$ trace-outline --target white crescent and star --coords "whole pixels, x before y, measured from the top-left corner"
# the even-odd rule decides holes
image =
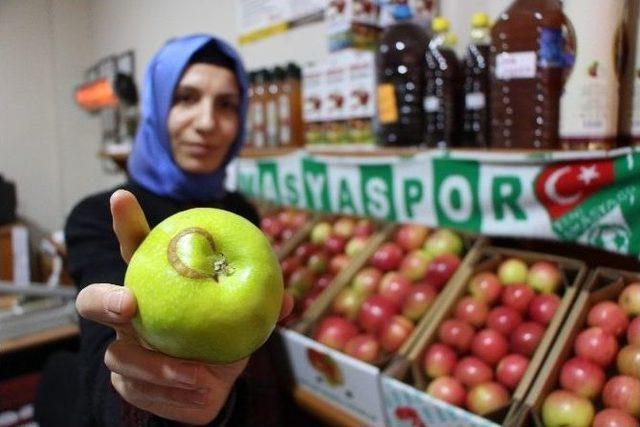
[[[545,183],[544,187],[546,195],[555,203],[561,205],[568,205],[575,204],[581,197],[583,193],[579,192],[569,196],[565,196],[561,195],[557,192],[557,183],[560,178],[570,172],[571,168],[570,166],[565,166],[553,172]]]

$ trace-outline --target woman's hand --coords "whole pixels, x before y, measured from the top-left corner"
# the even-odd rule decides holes
[[[87,286],[78,295],[76,303],[79,314],[85,318],[113,328],[116,332],[116,339],[108,348],[105,354],[105,364],[111,372],[111,383],[124,400],[141,409],[165,418],[189,424],[205,424],[213,420],[224,406],[235,381],[245,367],[248,359],[225,365],[213,365],[171,357],[142,346],[130,322],[137,310],[134,296],[126,287],[109,284],[99,283]],[[111,196],[111,208],[114,230],[118,238],[123,259],[127,262],[148,233],[149,227],[143,212],[133,194],[119,189]],[[293,304],[291,296],[285,294],[281,312],[281,319],[289,314]]]

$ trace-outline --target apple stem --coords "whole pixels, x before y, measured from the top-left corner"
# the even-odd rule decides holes
[[[235,271],[234,267],[229,266],[226,258],[224,254],[220,253],[218,259],[214,261],[214,272],[213,276],[214,280],[218,281],[219,274],[226,276],[231,276]]]

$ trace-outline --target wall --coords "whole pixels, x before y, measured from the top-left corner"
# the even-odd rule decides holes
[[[141,83],[145,65],[156,50],[170,37],[196,31],[214,33],[232,42],[236,39],[236,1],[232,0],[58,0],[1,0],[0,5],[0,57],[18,59],[0,62],[0,162],[0,172],[18,182],[20,200],[19,213],[49,230],[61,229],[66,214],[79,199],[92,192],[109,188],[125,178],[121,175],[108,175],[97,155],[99,147],[99,119],[82,112],[73,104],[71,96],[73,89],[81,80],[85,69],[106,55],[133,49],[136,55],[137,67],[136,80]],[[300,62],[324,58],[327,54],[323,23],[318,23],[281,35],[244,46],[240,49],[249,68],[268,66],[292,60]],[[470,18],[473,12],[484,9],[495,17],[511,0],[441,0],[443,14],[451,18],[453,30],[458,34],[460,53],[467,43]]]

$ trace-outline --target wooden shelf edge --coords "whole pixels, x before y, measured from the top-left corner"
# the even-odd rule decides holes
[[[341,427],[360,427],[364,425],[351,415],[324,399],[309,391],[302,386],[296,385],[293,390],[293,395],[296,402],[303,408],[316,416],[324,422],[332,426]]]

